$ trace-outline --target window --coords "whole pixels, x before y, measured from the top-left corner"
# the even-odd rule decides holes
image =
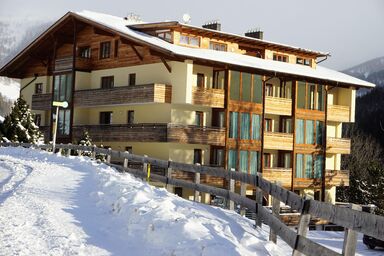
[[[132,110],[130,110],[126,113],[128,113],[127,118],[127,123],[129,124],[133,124],[134,122],[134,111]]]
[[[62,74],[54,76],[53,97],[53,101],[67,101],[70,107],[72,100],[72,74]],[[70,135],[71,111],[71,107],[64,109],[60,109],[59,112],[58,117],[55,117],[56,109],[52,109],[52,120],[58,118],[57,135],[59,137],[66,137]]]
[[[296,62],[298,64],[309,66],[311,65],[311,60],[307,58],[303,58],[297,57]]]
[[[237,151],[232,149],[231,148],[228,152],[228,168],[231,169],[236,169],[237,159]]]
[[[111,46],[111,42],[103,42],[101,43],[100,44],[100,59],[105,59],[110,57]]]
[[[248,151],[242,150],[240,152],[240,158],[239,167],[241,172],[247,173],[248,171]]]
[[[230,112],[230,117],[229,138],[237,138],[238,130],[238,112]]]
[[[206,87],[205,86],[205,75],[201,73],[197,73],[197,87],[202,88]]]
[[[290,118],[285,117],[281,117],[281,121],[280,122],[281,126],[281,130],[279,130],[283,133],[292,133],[292,119]]]
[[[199,163],[197,164],[202,164],[202,149],[194,149],[194,158],[193,162],[194,164]]]
[[[250,114],[248,113],[241,113],[241,120],[240,139],[247,140],[251,139],[250,138]]]
[[[289,58],[287,55],[277,54],[273,54],[273,60],[283,62],[288,62]]]
[[[251,95],[252,81],[252,75],[248,73],[242,73],[242,78],[241,82],[242,88],[242,95],[241,100],[244,101],[251,102],[251,98],[252,94]]]
[[[324,122],[320,121],[316,121],[316,144],[319,145],[323,145],[323,138],[324,126]]]
[[[132,146],[126,146],[125,149],[125,151],[129,152],[128,153],[132,154],[133,150]]]
[[[35,114],[34,117],[34,123],[38,126],[42,125],[41,124],[41,114]]]
[[[300,119],[297,119],[296,122],[296,144],[304,144],[304,120]]]
[[[314,121],[312,120],[306,120],[306,128],[305,126],[306,133],[305,140],[305,144],[313,144],[315,143],[314,138]]]
[[[255,151],[250,151],[250,173],[252,174],[256,174],[258,172],[259,168],[259,152]]]
[[[162,39],[168,42],[172,42],[172,33],[169,31],[165,31],[161,32],[157,32],[157,36]]]
[[[129,85],[131,86],[136,85],[136,73],[133,73],[129,74]]]
[[[227,45],[222,43],[214,42],[210,42],[209,46],[209,50],[210,49],[218,51],[227,51]]]
[[[292,97],[292,81],[281,81],[280,86],[280,97],[283,98],[291,99]]]
[[[252,101],[256,103],[262,103],[262,83],[263,83],[260,75],[253,75],[254,79],[253,84],[253,97]]]
[[[80,47],[79,50],[79,57],[83,58],[87,58],[90,59],[91,57],[91,47],[89,46],[82,46],[84,47]]]
[[[195,114],[195,125],[198,126],[203,127],[204,123],[204,112],[198,111],[196,111]]]
[[[252,114],[252,140],[260,140],[260,124],[261,120],[260,115],[256,114]]]
[[[323,155],[301,154],[296,154],[296,178],[321,178],[322,168],[323,170],[324,164]]]
[[[315,110],[324,111],[325,99],[325,89],[323,85],[317,84],[310,84],[299,80],[298,84],[297,105],[298,108],[304,109]]]
[[[180,38],[180,44],[182,44],[194,46],[200,46],[200,42],[199,37],[185,35],[181,35]]]
[[[117,58],[118,56],[119,42],[119,40],[115,40],[114,49],[114,57]]]
[[[280,160],[280,164],[278,164],[284,168],[291,168],[291,158],[292,154],[289,152],[279,152]]]
[[[239,101],[240,99],[240,72],[236,71],[231,71],[230,74],[230,98],[231,100],[235,100]]]
[[[313,144],[322,145],[323,143],[324,122],[320,121],[309,120],[297,119],[296,122],[296,144]]]
[[[35,86],[35,94],[41,94],[43,91],[43,84],[41,83],[36,83]]]
[[[213,165],[222,167],[224,166],[225,156],[225,152],[223,148],[213,148]]]
[[[214,70],[213,73],[213,88],[218,89],[224,89],[225,75],[225,71],[223,70]]]
[[[266,117],[265,121],[264,126],[265,124],[264,130],[265,128],[265,132],[272,132],[272,119],[267,119]]]
[[[265,85],[265,96],[273,96],[273,85],[268,83]]]
[[[111,124],[112,122],[112,112],[100,112],[99,123],[102,124]]]
[[[104,76],[106,77],[101,77],[101,88],[106,89],[113,88],[114,86],[114,76]]]
[[[264,166],[265,168],[269,168],[272,167],[271,156],[271,154],[269,153],[265,153],[263,154],[264,162]]]

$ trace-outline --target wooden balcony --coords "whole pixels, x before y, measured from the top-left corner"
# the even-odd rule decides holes
[[[168,135],[167,133],[168,142],[182,143],[189,144],[201,144],[219,146],[225,146],[225,128],[208,127],[190,126],[177,125],[173,124],[168,124]]]
[[[167,142],[167,124],[151,124],[147,123],[145,124],[123,124],[101,125],[79,125],[73,127],[73,139],[77,140],[81,137],[84,130],[86,130],[89,132],[90,136],[94,142],[122,142],[126,141],[141,142]]]
[[[290,188],[291,184],[292,173],[292,169],[288,168],[280,168],[277,167],[273,168],[264,168],[263,177],[264,178],[270,181],[278,181],[282,182],[282,186],[287,187],[285,188]],[[326,187],[339,186],[349,186],[349,170],[327,170],[325,175],[326,179]],[[321,178],[295,178],[294,187],[299,189],[302,188],[321,188]]]
[[[106,89],[95,89],[81,90],[75,91],[74,96],[74,107],[84,107],[107,106],[128,104],[149,103],[171,103],[172,91],[171,86],[162,84],[149,84],[147,85],[143,85],[127,86],[117,87]]]
[[[351,140],[349,139],[340,138],[328,137],[327,140],[327,153],[334,154],[350,154],[351,146]]]
[[[47,93],[45,94],[36,94],[32,95],[32,102],[31,109],[34,110],[49,110],[53,107],[51,105],[52,95],[51,93]]]
[[[292,112],[292,101],[291,99],[276,97],[266,96],[265,99],[265,113],[270,114],[281,115],[290,116]]]
[[[91,137],[94,142],[122,142],[126,141],[139,142],[167,142],[187,144],[199,144],[224,146],[225,140],[225,128],[202,127],[160,123],[153,124],[147,123],[143,123],[141,124],[123,124],[101,125],[78,125],[73,127],[73,139],[78,140],[81,136],[84,130],[88,131]]]
[[[225,91],[222,89],[209,89],[193,87],[192,92],[192,104],[196,105],[200,105],[207,106],[214,108],[224,108],[224,99]]]
[[[113,105],[148,103],[171,103],[172,91],[171,86],[162,84],[149,84],[147,85],[140,85],[116,87],[108,89],[92,89],[75,91],[74,96],[74,106],[77,107],[114,106]],[[34,94],[32,97],[32,110],[51,110],[51,103],[52,93],[47,94]]]
[[[72,56],[68,56],[60,59],[56,59],[54,63],[54,71],[56,72],[60,72],[71,71],[73,66],[73,60]],[[87,58],[76,57],[76,63],[75,61],[76,69],[76,70],[87,71],[93,70],[92,69],[92,64],[91,59]]]
[[[350,122],[350,108],[349,106],[335,105],[328,105],[327,113],[327,117],[328,121],[341,122]]]
[[[287,150],[293,150],[293,134],[289,133],[271,132],[265,132],[264,137],[264,148],[266,149]]]

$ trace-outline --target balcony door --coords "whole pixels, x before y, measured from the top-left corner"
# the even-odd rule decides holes
[[[64,109],[60,107],[58,117],[55,116],[56,110],[54,106],[52,109],[52,120],[58,118],[57,134],[57,138],[65,140],[66,139],[70,139],[71,133],[72,108],[72,73],[67,73],[54,76],[53,95],[53,100],[61,102],[66,101],[68,102],[68,108]]]

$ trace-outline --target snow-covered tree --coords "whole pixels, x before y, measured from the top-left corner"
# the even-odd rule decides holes
[[[84,146],[92,146],[92,140],[90,136],[88,131],[87,130],[83,130],[83,132],[78,144]],[[91,152],[83,152],[82,155],[87,156],[91,156]]]
[[[34,122],[34,115],[30,111],[29,107],[25,100],[20,97],[14,104],[11,111],[9,115],[5,117],[4,122],[0,125],[0,129],[3,134],[3,136],[14,142],[37,143],[41,138],[41,133],[38,127]]]

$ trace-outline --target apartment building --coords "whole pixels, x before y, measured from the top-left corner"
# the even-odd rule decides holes
[[[150,23],[86,11],[77,13],[69,12],[60,19],[4,66],[0,69],[0,75],[21,79],[21,94],[36,115],[36,121],[44,132],[46,141],[52,139],[53,101],[68,101],[68,109],[60,109],[58,117],[58,141],[76,143],[84,130],[88,130],[95,144],[169,160],[190,163],[218,166],[252,174],[259,173],[268,180],[281,182],[284,187],[303,195],[334,202],[336,186],[349,185],[349,171],[340,169],[341,155],[350,153],[350,140],[342,137],[342,123],[354,121],[356,90],[361,87],[372,88],[372,84],[323,67],[317,64],[327,58],[329,54],[263,40],[263,32],[251,31],[242,36],[220,31],[220,23],[212,23],[198,27],[174,21]],[[204,182],[222,186],[227,185],[223,180],[204,177]],[[192,195],[191,191],[177,191],[185,197]],[[253,188],[247,188],[247,195],[253,196]],[[203,195],[203,201],[209,201],[209,195]],[[178,173],[185,178],[191,177]]]

